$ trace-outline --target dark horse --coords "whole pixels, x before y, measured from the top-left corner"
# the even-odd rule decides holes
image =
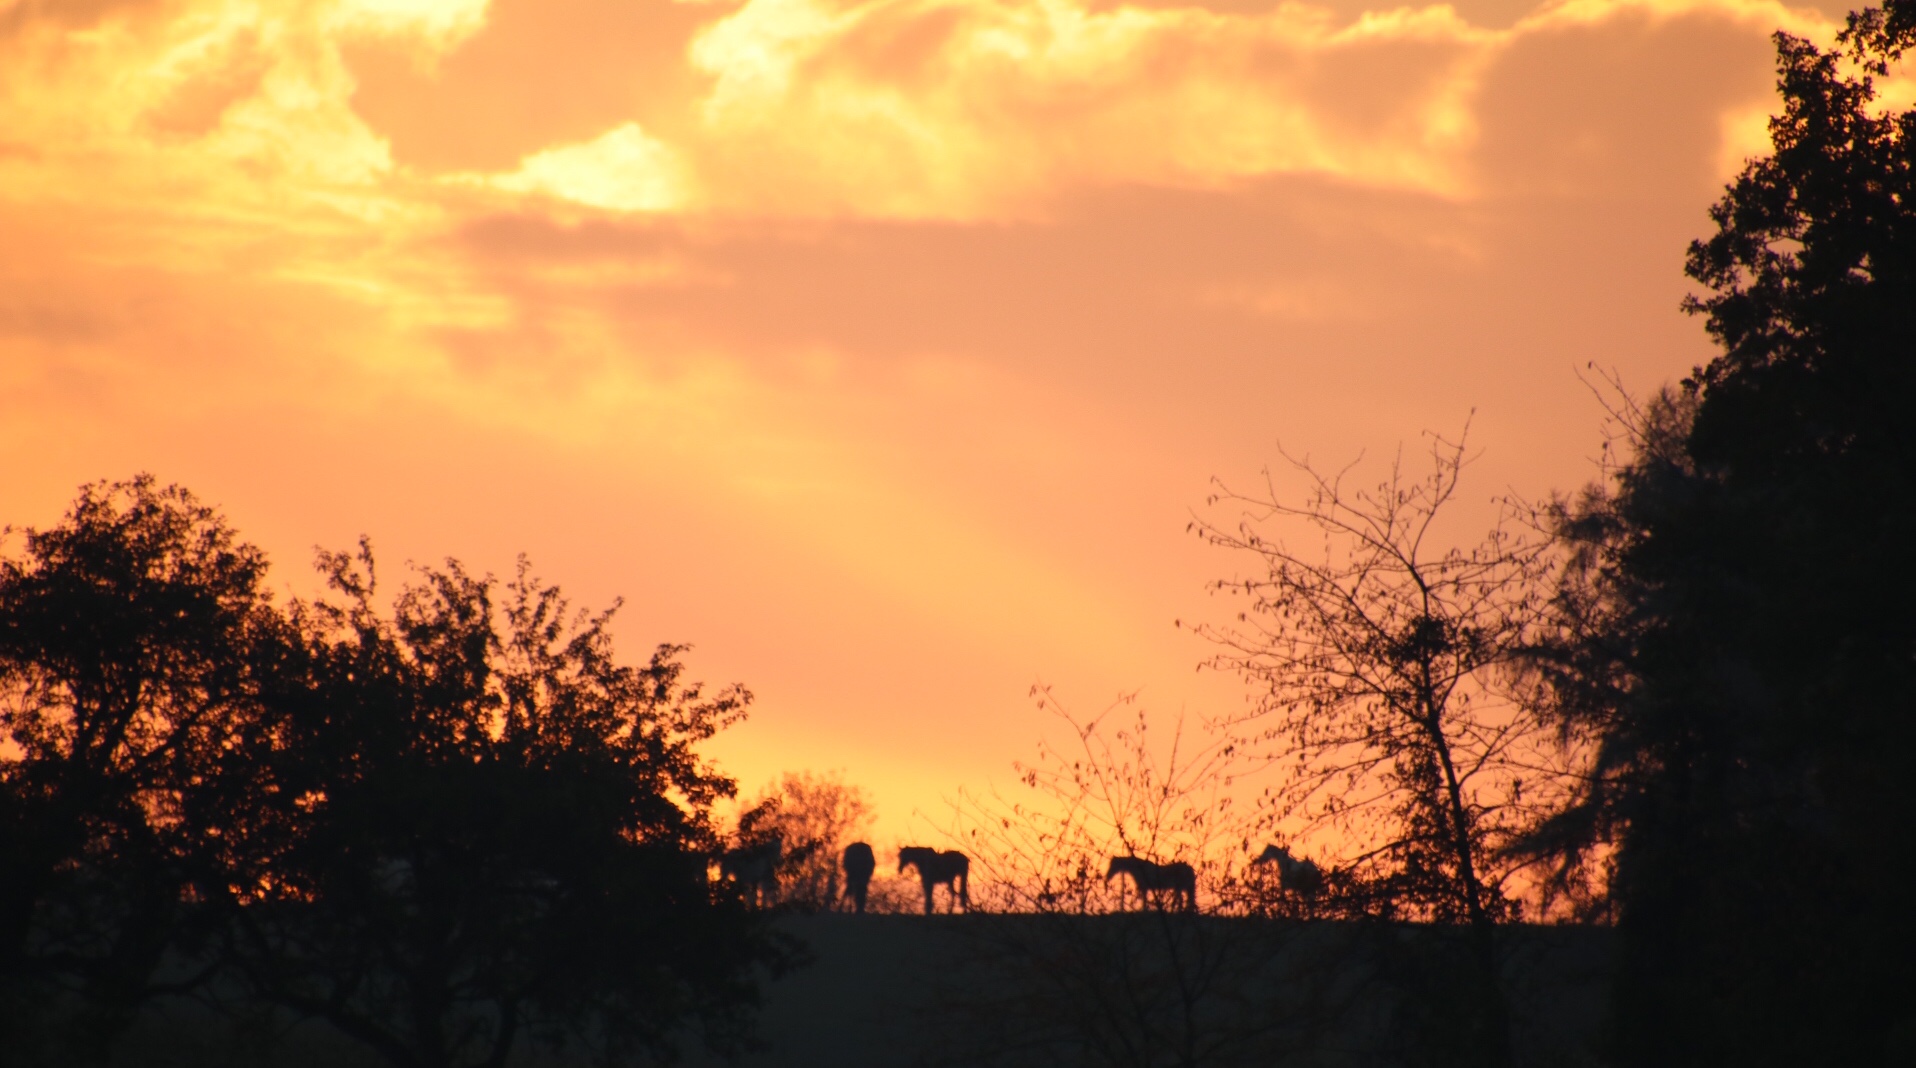
[[[962,903],[968,913],[971,908],[968,896],[968,880],[969,858],[960,851],[938,851],[928,847],[913,846],[900,849],[899,857],[899,874],[908,866],[917,866],[923,887],[925,900],[925,914],[933,913],[933,889],[936,884],[945,884],[952,896],[952,910],[956,910],[957,904]]]
[[[762,842],[729,850],[722,854],[719,865],[722,876],[732,879],[741,890],[749,892],[753,904],[763,906],[775,902],[778,891],[778,868],[783,856],[783,841],[779,836],[774,836]]]
[[[1295,894],[1307,901],[1314,899],[1323,888],[1323,875],[1318,866],[1311,860],[1294,858],[1287,849],[1274,845],[1267,845],[1263,852],[1252,861],[1253,865],[1277,864],[1281,889]]]
[[[854,842],[846,847],[842,856],[842,866],[846,879],[844,896],[850,897],[854,901],[856,912],[861,914],[865,911],[870,881],[876,868],[875,855],[871,846],[863,842]]]
[[[1169,891],[1174,904],[1180,902],[1186,911],[1195,910],[1195,870],[1184,861],[1161,865],[1138,857],[1112,857],[1104,880],[1108,883],[1115,875],[1126,874],[1130,876],[1142,904],[1150,902],[1150,893],[1154,891]],[[1157,907],[1162,908],[1161,898]]]

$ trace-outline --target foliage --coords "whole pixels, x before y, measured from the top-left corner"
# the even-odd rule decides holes
[[[1623,943],[1617,1005],[1619,1053],[1631,1064],[1869,1063],[1904,1055],[1916,1018],[1889,994],[1912,934],[1899,861],[1916,844],[1906,762],[1916,743],[1908,695],[1916,691],[1916,586],[1898,561],[1916,536],[1916,361],[1916,113],[1878,108],[1874,83],[1916,38],[1916,8],[1900,2],[1853,16],[1835,52],[1778,34],[1780,114],[1771,121],[1773,152],[1749,163],[1711,212],[1717,233],[1691,245],[1687,270],[1707,291],[1689,302],[1722,350],[1681,388],[1629,412],[1633,452],[1603,484],[1557,506],[1559,532],[1575,551],[1557,588],[1557,632],[1535,661],[1549,713],[1567,734],[1598,739],[1598,761],[1585,789],[1527,844],[1571,876],[1613,863],[1610,901]]]
[[[229,887],[230,959],[255,993],[300,1014],[320,1017],[398,1066],[500,1065],[519,1044],[582,1045],[612,1062],[667,1055],[688,1021],[719,1049],[737,1045],[753,966],[781,958],[741,904],[707,881],[707,860],[716,847],[709,806],[733,787],[699,760],[693,747],[741,715],[750,695],[735,687],[710,696],[683,680],[678,646],[660,646],[642,668],[617,662],[608,630],[611,614],[572,613],[557,588],[540,584],[523,561],[497,609],[493,580],[470,576],[456,563],[420,571],[385,616],[376,605],[373,557],[364,542],[358,555],[320,555],[335,599],[295,604],[289,615],[293,637],[268,697],[273,727],[257,759],[269,788],[250,881]]]
[[[58,526],[24,532],[21,552],[0,557],[0,1009],[8,1063],[106,1061],[137,1009],[156,994],[196,993],[251,1019],[318,1017],[395,1065],[498,1065],[524,1046],[584,1048],[610,1063],[666,1057],[694,1034],[722,1052],[740,1047],[760,966],[780,967],[790,955],[706,870],[717,843],[710,810],[734,785],[700,760],[696,747],[743,714],[750,695],[736,687],[709,694],[684,680],[680,646],[662,646],[636,668],[615,657],[607,613],[572,612],[557,589],[538,582],[525,565],[503,588],[452,563],[423,571],[382,611],[370,554],[320,554],[331,597],[275,608],[264,591],[266,558],[187,492],[142,478],[86,487]]]
[[[264,556],[185,490],[142,476],[124,482],[88,484],[56,527],[24,531],[22,554],[0,558],[0,888],[0,978],[11,997],[30,998],[51,985],[77,993],[84,1011],[61,1058],[98,1058],[143,1000],[170,986],[157,976],[168,950],[179,946],[197,873],[205,870],[219,827],[205,821],[200,801],[253,707],[252,646],[270,624]],[[43,1014],[21,1003],[4,1015],[22,1024]],[[0,1042],[24,1050],[30,1037],[0,1029]]]

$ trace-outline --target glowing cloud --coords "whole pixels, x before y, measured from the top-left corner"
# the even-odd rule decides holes
[[[337,26],[391,35],[414,35],[440,51],[454,46],[483,27],[489,0],[340,0],[331,13],[331,22]]]
[[[1466,25],[1446,6],[1366,17],[1339,29],[1324,10],[1287,4],[1263,16],[1224,15],[1197,8],[1093,12],[1061,0],[1004,3],[900,0],[855,5],[827,0],[752,0],[695,39],[690,62],[716,79],[702,113],[720,187],[707,191],[714,203],[763,203],[897,215],[977,215],[1063,184],[1129,182],[1200,186],[1271,173],[1314,171],[1381,185],[1454,192],[1458,184],[1452,157],[1471,133],[1463,100],[1489,34]],[[768,188],[748,160],[777,160],[778,188]]]
[[[1166,631],[1217,566],[1179,533],[1206,473],[1254,470],[1273,434],[1338,448],[1345,434],[1383,443],[1482,405],[1495,450],[1532,472],[1589,444],[1565,366],[1630,359],[1644,383],[1695,366],[1706,342],[1677,315],[1681,255],[1721,177],[1764,144],[1774,26],[1828,40],[1833,22],[1768,0],[1571,0],[1492,31],[1441,5],[1345,17],[1295,2],[1252,13],[1072,0],[445,0],[0,0],[0,505],[0,521],[43,522],[81,480],[151,468],[220,500],[296,574],[307,546],[371,530],[401,558],[553,548],[555,571],[656,606],[634,632],[695,639],[716,658],[707,678],[743,678],[766,694],[760,772],[869,747],[898,786],[897,812],[934,804],[948,761],[1002,762],[1029,738],[1004,724],[1035,671],[1097,691],[1150,683],[1175,704],[1196,653]]]
[[[623,212],[656,212],[681,208],[687,204],[689,183],[682,161],[671,147],[649,136],[635,123],[626,123],[587,143],[548,149],[526,157],[514,173],[488,178],[461,177],[513,192],[545,194],[591,207]]]
[[[1363,185],[1459,197],[1474,193],[1468,161],[1478,131],[1477,97],[1484,72],[1527,38],[1627,19],[1667,20],[1695,15],[1828,36],[1828,21],[1775,4],[1704,0],[1581,0],[1544,10],[1506,31],[1473,27],[1447,5],[1367,13],[1345,24],[1321,8],[1287,2],[1262,15],[1221,13],[1200,7],[1091,9],[1070,0],[750,0],[697,35],[687,57],[714,82],[700,105],[702,129],[696,146],[706,205],[752,212],[954,218],[1023,214],[1064,188],[1130,183],[1205,188],[1276,174],[1314,173]]]

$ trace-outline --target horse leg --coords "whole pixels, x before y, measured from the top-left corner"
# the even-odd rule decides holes
[[[934,885],[931,877],[921,875],[924,898],[924,913],[928,916],[933,914],[934,899],[933,894]]]

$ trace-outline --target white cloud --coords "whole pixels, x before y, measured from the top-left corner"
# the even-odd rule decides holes
[[[487,177],[461,176],[461,181],[478,182],[507,191],[546,195],[597,208],[623,212],[666,211],[686,206],[690,185],[685,165],[674,148],[646,134],[636,123],[627,122],[591,141],[547,149],[525,157],[517,170],[505,175]]]

